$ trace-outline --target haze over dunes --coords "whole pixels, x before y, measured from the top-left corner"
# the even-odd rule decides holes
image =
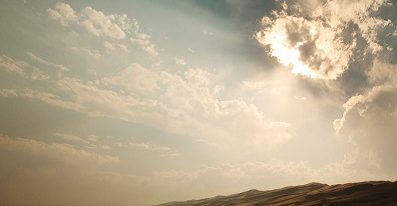
[[[308,206],[321,205],[334,206],[341,205],[373,206],[377,205],[381,206],[391,206],[397,204],[397,182],[390,182],[381,181],[377,182],[366,182],[343,184],[333,185],[329,185],[317,183],[312,183],[304,185],[292,186],[274,190],[265,191],[251,190],[237,194],[225,196],[219,196],[198,200],[193,200],[182,202],[173,202],[157,205],[160,206],[222,206],[226,205],[231,206],[258,206],[262,205],[271,206],[282,206],[295,205]]]

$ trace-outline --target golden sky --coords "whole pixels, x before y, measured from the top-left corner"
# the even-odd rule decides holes
[[[180,1],[175,0],[153,1],[138,0],[128,1],[59,1],[0,0],[0,187],[0,205],[151,205],[176,200],[185,200],[234,193],[255,188],[262,190],[312,182],[320,182],[329,184],[371,180],[396,180],[397,110],[397,2],[389,0],[336,0],[260,1],[252,0]]]

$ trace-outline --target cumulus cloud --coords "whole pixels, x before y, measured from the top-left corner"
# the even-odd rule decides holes
[[[371,63],[371,60],[383,51],[388,47],[378,40],[379,35],[384,32],[386,28],[393,27],[391,21],[375,15],[383,8],[389,6],[389,1],[385,0],[371,1],[372,0],[360,1],[344,1],[340,0],[314,1],[304,0],[302,1],[284,1],[281,5],[279,10],[272,13],[272,15],[266,16],[261,20],[262,29],[256,33],[255,38],[268,49],[270,55],[276,57],[281,64],[292,67],[292,72],[316,78],[329,79],[337,79],[347,70],[351,68],[353,63],[363,61],[363,58],[370,58],[364,61]]]
[[[356,47],[361,46],[359,50],[355,49],[348,69],[342,77],[342,89],[348,91],[347,94],[353,94],[346,97],[348,99],[343,106],[344,112],[339,118],[334,121],[334,127],[337,134],[349,141],[354,149],[357,150],[357,155],[355,166],[368,169],[381,168],[380,174],[391,174],[397,170],[394,158],[397,154],[395,151],[395,146],[397,142],[395,126],[397,122],[396,116],[397,104],[396,94],[397,90],[395,86],[397,82],[396,66],[390,58],[392,51],[396,50],[395,45],[391,44],[388,38],[393,38],[390,32],[396,31],[395,20],[383,19],[381,9],[385,7],[394,7],[393,2],[387,1],[363,1],[356,5],[352,3],[342,2],[339,5],[334,2],[329,2],[330,7],[343,14],[339,19],[352,22],[348,25],[360,30],[355,31],[354,28],[351,32],[361,31],[361,39],[356,39],[357,43]],[[332,22],[337,21],[336,16],[330,20]],[[362,48],[363,44],[367,48]]]
[[[116,22],[116,16],[112,15],[108,16],[101,12],[94,9],[90,7],[86,7],[82,10],[81,14],[80,25],[88,31],[97,36],[104,36],[116,39],[123,39],[126,35],[125,33]]]
[[[221,100],[220,98],[223,87],[216,84],[214,75],[202,69],[189,69],[182,75],[173,74],[163,71],[157,71],[148,69],[136,64],[134,64],[112,77],[103,79],[103,83],[112,85],[117,88],[126,93],[133,93],[141,95],[150,100],[144,105],[153,105],[151,110],[155,112],[149,116],[157,118],[151,121],[158,121],[157,125],[164,125],[170,130],[175,132],[188,134],[194,136],[208,138],[214,141],[217,137],[211,137],[213,133],[217,133],[219,137],[226,138],[230,136],[233,141],[246,141],[247,144],[254,146],[264,147],[268,149],[277,144],[285,141],[292,137],[282,129],[274,127],[259,110],[256,106],[239,99]],[[249,137],[245,139],[246,134],[245,131],[251,131]],[[244,119],[244,123],[239,121]]]
[[[355,1],[333,0],[300,0],[298,1],[280,1],[279,8],[270,15],[263,17],[260,22],[261,29],[254,35],[257,41],[266,48],[268,54],[275,57],[282,64],[291,68],[293,73],[309,76],[320,80],[305,79],[313,87],[317,87],[316,82],[325,82],[327,89],[337,91],[337,98],[346,99],[342,109],[343,114],[334,121],[334,127],[337,134],[347,140],[354,151],[354,158],[350,158],[348,164],[351,169],[362,169],[368,172],[375,172],[379,176],[389,174],[396,171],[397,166],[392,159],[397,155],[395,148],[397,142],[395,126],[397,122],[396,115],[397,107],[396,90],[397,76],[393,53],[396,49],[395,43],[397,39],[392,35],[397,29],[396,19],[389,19],[382,11],[395,7],[394,2],[387,0],[369,0]]]
[[[135,36],[130,38],[130,41],[133,43],[138,43],[141,47],[142,49],[148,53],[153,56],[157,56],[158,54],[157,50],[156,49],[154,44],[150,42],[151,37],[150,35],[143,33],[136,33],[136,35]]]
[[[158,52],[156,48],[156,45],[151,42],[151,36],[141,31],[140,25],[136,19],[131,19],[125,14],[106,14],[89,6],[85,7],[79,12],[74,11],[70,5],[65,3],[57,3],[54,9],[49,8],[47,11],[50,18],[60,22],[61,25],[66,27],[76,25],[82,28],[91,34],[98,37],[102,37],[121,45],[120,48],[124,50],[127,48],[122,44],[124,39],[128,39],[129,42],[138,44],[140,48],[152,56],[157,56]],[[107,51],[109,51],[109,42],[105,43]]]
[[[395,162],[395,158],[397,154],[395,146],[397,145],[397,130],[395,125],[397,124],[397,88],[393,85],[383,85],[374,87],[368,92],[364,94],[351,97],[344,105],[345,110],[343,116],[339,119],[335,120],[334,126],[339,135],[348,137],[352,143],[362,150],[371,153],[377,160],[376,164],[386,170],[397,172],[397,165]]]
[[[138,64],[132,64],[113,75],[93,81],[83,81],[75,78],[65,77],[57,81],[52,89],[63,94],[63,97],[50,92],[31,89],[11,90],[4,90],[4,95],[38,100],[54,106],[85,113],[91,116],[102,116],[119,119],[126,121],[154,125],[168,132],[200,139],[205,139],[223,147],[223,148],[231,151],[241,146],[252,147],[251,152],[266,152],[275,148],[292,138],[289,130],[290,123],[270,121],[257,106],[241,99],[222,99],[223,86],[216,83],[215,75],[205,70],[199,69],[189,69],[181,74],[167,72],[163,70],[146,68]]]
[[[57,20],[64,26],[68,26],[69,24],[77,22],[78,18],[74,9],[68,4],[61,2],[56,4],[54,9],[51,8],[47,9],[48,15],[49,13],[50,18]]]

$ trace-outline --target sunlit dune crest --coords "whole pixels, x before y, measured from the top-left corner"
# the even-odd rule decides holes
[[[397,186],[397,182],[379,181],[369,181],[369,182],[347,183],[349,184],[328,185],[314,182],[308,184],[288,187],[272,190],[265,191],[255,190],[255,189],[240,193],[226,196],[218,196],[210,198],[180,202],[171,202],[159,205],[157,206],[182,206],[205,205],[217,206],[226,205],[247,205],[245,206],[262,205],[272,206],[281,205],[395,205],[397,201],[396,192]]]

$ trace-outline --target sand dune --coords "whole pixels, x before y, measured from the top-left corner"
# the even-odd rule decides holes
[[[263,205],[270,206],[299,205],[309,206],[310,205],[327,205],[331,206],[348,205],[384,205],[397,206],[397,182],[379,181],[372,181],[370,182],[364,182],[343,184],[331,185],[316,183],[312,183],[304,185],[286,187],[279,189],[266,191],[252,190],[227,196],[218,196],[211,198],[181,202],[172,202],[159,205],[160,206],[259,206]]]

